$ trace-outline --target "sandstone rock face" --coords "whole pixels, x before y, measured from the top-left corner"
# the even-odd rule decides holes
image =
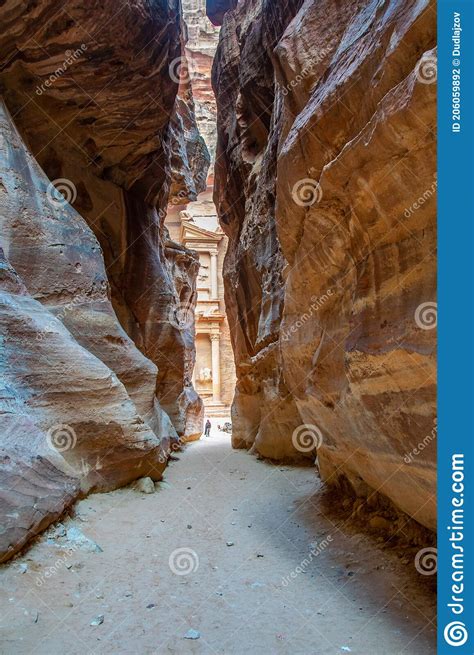
[[[195,114],[200,133],[205,141],[211,157],[210,177],[209,184],[212,185],[217,137],[217,111],[215,98],[211,82],[211,69],[219,38],[219,28],[213,25],[206,15],[206,0],[183,0],[183,15],[187,29],[186,56],[189,63],[189,74],[195,105]]]
[[[83,162],[94,175],[126,189],[140,190],[144,200],[156,199],[162,193],[169,166],[166,135],[178,85],[170,78],[169,65],[182,54],[179,0],[145,2],[141,0],[107,0],[91,5],[75,0],[69,0],[61,7],[49,0],[32,3],[21,0],[14,3],[3,3],[1,9],[3,32],[0,44],[2,59],[5,65],[2,77],[7,104],[28,141],[33,146],[33,154],[52,170],[55,154],[67,148],[73,155],[82,156]]]
[[[168,201],[172,206],[196,200],[199,194],[206,190],[206,181],[211,161],[211,157],[201,129],[205,124],[197,123],[196,106],[200,103],[195,98],[191,71],[194,65],[190,59],[183,43],[184,55],[170,67],[171,76],[179,81],[179,87],[170,128],[172,153],[171,155],[172,181]],[[214,133],[215,129],[215,114],[214,116]]]
[[[192,98],[186,94],[176,97],[180,85],[175,73],[183,56],[182,20],[179,2],[107,1],[86,7],[78,0],[69,0],[63,10],[48,0],[34,4],[24,2],[1,7],[0,14],[5,31],[0,42],[1,57],[7,62],[1,77],[5,100],[24,139],[49,178],[54,181],[89,224],[102,247],[114,308],[124,329],[145,356],[158,366],[160,379],[173,379],[172,387],[158,383],[156,392],[165,405],[175,401],[182,408],[174,423],[181,437],[199,432],[195,417],[202,411],[186,372],[194,353],[186,351],[192,341],[169,321],[182,304],[171,271],[175,264],[166,258],[168,236],[163,226],[166,202],[177,193],[182,203],[194,198],[202,188],[207,170],[207,152],[193,120]],[[188,262],[183,271],[193,272],[193,255],[182,250],[182,255]],[[188,412],[193,421],[186,426]],[[192,287],[195,281],[189,277],[188,286]]]
[[[0,536],[0,560],[10,556],[30,538],[60,514],[77,495],[93,489],[109,489],[145,474],[160,479],[169,440],[177,435],[155,397],[156,367],[139,352],[118,322],[107,294],[108,285],[99,244],[81,217],[67,204],[47,192],[49,182],[22,143],[3,105],[0,110],[0,126],[3,148],[0,172],[2,201],[1,230],[3,247],[1,264],[2,378],[1,411],[2,433],[1,451],[2,464],[0,502],[2,529]]]
[[[329,483],[349,485],[357,495],[379,492],[427,528],[435,527],[435,313],[436,309],[435,208],[436,177],[435,54],[436,16],[433,3],[412,1],[335,3],[331,0],[244,0],[225,15],[213,76],[218,105],[218,140],[215,197],[222,226],[230,243],[225,265],[226,299],[237,362],[238,383],[233,412],[233,440],[236,447],[250,447],[271,459],[316,457],[322,477]]]
[[[0,8],[3,32],[0,38],[0,55],[5,64],[1,72],[0,151],[1,262],[2,380],[1,408],[0,559],[8,558],[56,517],[79,495],[95,489],[109,489],[144,476],[160,479],[171,443],[201,435],[202,403],[192,387],[194,355],[193,323],[182,319],[195,308],[196,255],[169,240],[164,223],[164,206],[178,194],[180,204],[194,198],[205,185],[209,158],[193,119],[192,95],[177,96],[179,84],[172,73],[175,59],[183,57],[180,2],[108,1],[91,4],[70,0],[60,7],[49,0],[37,2],[4,3]]]
[[[228,10],[236,7],[238,0],[207,0],[207,13],[209,17],[213,24],[218,26],[222,25],[222,22],[225,14]]]

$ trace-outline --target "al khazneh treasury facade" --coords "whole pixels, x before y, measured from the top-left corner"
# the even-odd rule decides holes
[[[225,313],[222,268],[227,245],[227,239],[217,222],[211,189],[200,195],[198,201],[190,204],[183,208],[177,207],[169,210],[166,222],[171,238],[181,243],[199,254],[200,268],[197,281],[196,334],[196,363],[193,376],[193,382],[197,392],[203,398],[206,414],[210,416],[229,416],[235,385],[235,368],[228,324]]]
[[[183,9],[188,35],[186,53],[198,127],[208,149],[211,160],[206,192],[200,194],[197,201],[181,206],[169,206],[166,222],[171,238],[199,254],[200,266],[197,285],[198,297],[196,311],[196,363],[193,376],[193,383],[198,393],[203,399],[207,416],[230,416],[230,408],[232,403],[236,380],[233,354],[225,311],[222,271],[227,244],[227,238],[218,224],[215,206],[212,199],[213,191],[213,178],[217,135],[216,130],[217,110],[211,84],[211,67],[219,35],[219,28],[212,25],[206,15],[206,0],[183,0]]]

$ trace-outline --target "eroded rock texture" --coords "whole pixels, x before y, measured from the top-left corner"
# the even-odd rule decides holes
[[[0,173],[2,202],[1,231],[5,255],[2,260],[2,441],[1,446],[2,466],[0,500],[2,523],[0,559],[10,555],[30,537],[59,515],[77,494],[94,489],[108,489],[145,474],[160,479],[167,442],[177,435],[155,397],[157,368],[139,352],[118,322],[107,294],[108,285],[100,246],[85,222],[68,204],[52,201],[47,191],[49,181],[23,145],[3,105],[0,112],[0,125],[3,148]]]
[[[199,118],[201,111],[196,109],[201,103],[194,95],[193,74],[194,66],[183,37],[183,56],[173,62],[170,67],[170,75],[179,82],[179,87],[170,128],[172,153],[171,157],[172,181],[168,200],[171,205],[184,204],[188,201],[195,201],[200,193],[206,190],[206,179],[210,167],[211,159],[202,128],[206,125]],[[183,21],[183,30],[187,32],[186,26]],[[215,130],[215,115],[214,117],[214,132]]]
[[[437,19],[433,3],[404,0],[389,2],[314,0],[244,0],[225,14],[213,77],[218,103],[218,141],[215,197],[221,223],[231,241],[225,265],[226,299],[237,362],[238,384],[233,410],[234,446],[251,448],[272,459],[317,457],[321,475],[328,483],[350,484],[357,496],[380,492],[424,526],[435,527],[435,333],[432,312],[436,298],[435,221],[436,178],[434,52]]]
[[[172,194],[179,193],[181,202],[191,199],[200,191],[199,175],[205,178],[207,154],[192,119],[189,95],[176,98],[179,82],[176,76],[177,64],[183,56],[182,19],[178,2],[104,2],[85,7],[83,2],[71,0],[59,7],[45,0],[32,6],[23,2],[1,10],[6,30],[1,53],[7,63],[2,78],[6,100],[16,122],[36,158],[52,181],[66,177],[74,186],[69,195],[75,207],[91,226],[103,249],[113,304],[122,325],[145,355],[155,362],[162,376],[181,377],[180,387],[174,385],[175,400],[179,401],[184,387],[193,405],[188,409],[194,417],[199,413],[199,400],[193,392],[182,355],[187,338],[168,321],[182,301],[173,283],[165,252],[166,232],[163,228],[164,212],[169,195],[169,179],[173,180]],[[181,414],[176,426],[181,435],[188,433],[190,428],[182,429],[187,417]],[[164,360],[163,352],[174,338],[177,344],[176,355],[170,352]],[[188,270],[192,269],[192,253],[182,253],[189,258]]]
[[[0,41],[2,103],[0,192],[2,265],[2,360],[4,384],[1,409],[3,461],[0,502],[0,559],[8,557],[64,510],[76,496],[92,489],[109,489],[146,474],[159,479],[171,442],[201,434],[202,404],[191,384],[194,349],[192,322],[182,320],[183,313],[193,312],[198,261],[193,253],[170,241],[163,223],[166,204],[178,194],[180,204],[196,196],[206,179],[209,158],[193,119],[192,96],[176,97],[179,85],[171,71],[174,61],[184,55],[179,1],[110,0],[88,3],[72,0],[61,3],[45,1],[3,3],[0,10],[3,31]]]
[[[210,19],[214,25],[218,26],[222,25],[222,22],[225,14],[229,9],[233,9],[237,4],[237,0],[207,0],[207,13]]]
[[[215,98],[211,82],[211,73],[213,61],[219,38],[219,28],[213,25],[206,15],[206,0],[183,0],[183,14],[187,29],[186,56],[189,63],[189,76],[192,87],[194,100],[196,109],[195,114],[199,130],[205,141],[211,156],[210,178],[209,185],[213,182],[212,178],[213,174],[217,136],[217,111]]]

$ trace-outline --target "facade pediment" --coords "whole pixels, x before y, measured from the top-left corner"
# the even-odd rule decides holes
[[[181,229],[181,242],[191,248],[191,243],[197,242],[202,246],[208,245],[215,248],[222,239],[224,235],[206,230],[194,224],[192,224],[183,221]]]
[[[173,216],[174,220],[170,225],[172,238],[198,254],[200,266],[196,282],[197,298],[195,314],[196,352],[196,361],[193,373],[193,384],[203,400],[207,413],[211,415],[228,416],[235,384],[235,371],[229,330],[224,307],[224,288],[222,276],[222,265],[227,245],[227,239],[222,229],[218,226],[216,217],[192,214],[192,204],[185,210],[179,211]]]

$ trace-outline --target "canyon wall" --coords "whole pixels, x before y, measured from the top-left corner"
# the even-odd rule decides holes
[[[223,20],[213,74],[218,107],[218,140],[214,196],[222,226],[230,241],[224,268],[227,308],[237,364],[238,379],[233,410],[233,444],[273,459],[316,459],[322,479],[362,497],[382,495],[427,528],[435,528],[436,376],[436,83],[436,10],[433,2],[352,0],[342,3],[332,0],[242,0],[238,3],[209,0],[207,13],[218,23]]]
[[[172,444],[201,435],[203,406],[193,387],[194,343],[193,325],[181,318],[195,310],[197,255],[171,241],[163,222],[168,201],[184,203],[205,189],[209,156],[195,123],[192,92],[175,77],[176,64],[185,65],[183,28],[179,1],[108,0],[90,3],[73,0],[60,4],[42,1],[5,3],[0,7],[1,35],[0,175],[1,241],[0,275],[2,368],[0,470],[0,561],[9,557],[65,510],[74,499],[90,490],[109,489],[146,475],[159,480]]]
[[[187,39],[185,51],[187,60],[189,64],[189,76],[192,86],[195,105],[195,115],[199,130],[205,141],[211,156],[211,164],[209,172],[210,179],[208,184],[212,184],[217,136],[217,113],[216,104],[211,82],[211,72],[213,61],[219,38],[219,28],[211,24],[206,15],[206,0],[183,0],[183,15],[186,23]]]

